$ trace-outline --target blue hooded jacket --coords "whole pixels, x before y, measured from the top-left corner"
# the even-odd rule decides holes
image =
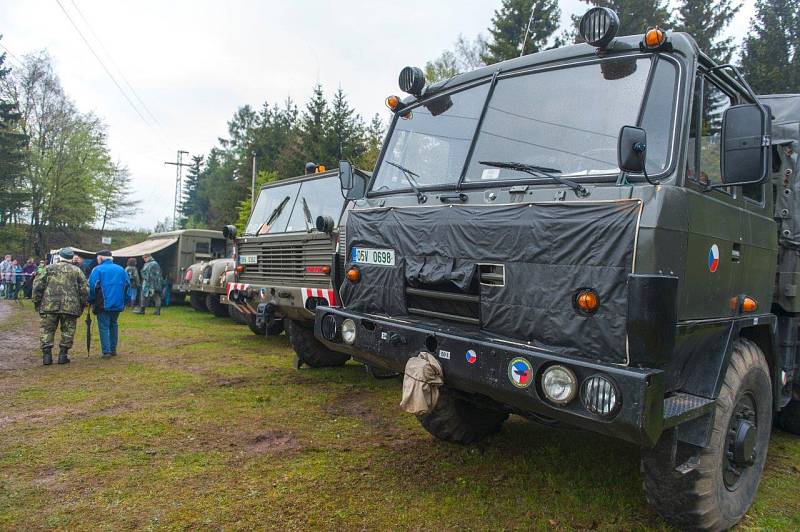
[[[128,275],[122,267],[116,264],[111,260],[105,260],[93,269],[89,278],[89,302],[94,303],[96,296],[96,289],[98,282],[102,289],[104,306],[104,311],[122,311],[125,307],[125,297],[129,284]]]

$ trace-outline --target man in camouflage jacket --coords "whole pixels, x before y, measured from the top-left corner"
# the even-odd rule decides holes
[[[70,361],[67,355],[74,342],[77,320],[87,305],[88,287],[84,274],[78,267],[71,263],[74,253],[71,248],[62,248],[59,252],[60,262],[47,266],[43,274],[36,276],[33,288],[33,302],[41,318],[40,325],[41,345],[44,365],[52,364],[52,351],[56,328],[60,323],[61,337],[58,364],[64,364]]]
[[[141,271],[141,280],[142,284],[140,294],[140,307],[132,312],[135,314],[144,314],[148,298],[152,298],[155,306],[155,315],[160,315],[161,307],[162,273],[160,266],[150,254],[145,254],[141,257],[145,263]]]

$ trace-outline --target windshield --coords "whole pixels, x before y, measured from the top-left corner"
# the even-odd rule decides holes
[[[287,225],[286,232],[299,231],[304,231],[315,228],[315,221],[318,216],[330,216],[337,224],[340,216],[344,200],[342,196],[338,176],[332,176],[323,179],[319,179],[303,182],[300,189],[298,197]]]
[[[262,189],[257,200],[255,209],[250,219],[245,232],[246,235],[260,235],[309,230],[314,229],[317,216],[330,216],[338,223],[344,200],[341,194],[340,185],[337,174],[328,177]]]
[[[426,108],[430,103],[411,109],[411,119],[398,119],[373,185],[372,191],[408,189],[408,182],[399,169],[383,163],[392,162],[403,166],[419,175],[419,186],[457,184],[463,171],[465,182],[484,182],[498,180],[531,179],[531,174],[512,168],[499,168],[479,163],[485,161],[520,163],[549,169],[563,176],[578,177],[617,174],[617,139],[621,126],[638,124],[653,59],[648,57],[633,58],[627,57],[499,78],[489,101],[469,161],[466,160],[488,89],[488,83],[435,99],[449,98],[453,104],[433,106],[447,111],[437,115]],[[670,61],[660,60],[647,104],[640,117],[648,136],[647,170],[656,175],[666,169],[669,158],[677,71]]]

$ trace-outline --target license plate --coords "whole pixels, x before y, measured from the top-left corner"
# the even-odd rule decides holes
[[[239,259],[241,265],[242,264],[246,264],[244,265],[253,264],[257,264],[258,260],[258,256],[256,255],[241,255]]]
[[[351,263],[366,264],[389,266],[395,266],[395,251],[391,249],[383,249],[361,248],[353,247],[351,250]]]

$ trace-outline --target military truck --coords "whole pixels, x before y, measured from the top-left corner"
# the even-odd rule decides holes
[[[189,283],[186,279],[186,272],[191,265],[199,261],[208,261],[226,256],[226,241],[221,231],[200,229],[188,229],[150,234],[145,241],[127,247],[114,250],[113,255],[116,261],[124,266],[125,260],[132,257],[138,259],[138,267],[142,268],[141,256],[149,253],[159,264],[165,279],[169,284],[173,299],[181,302],[190,291]]]
[[[444,378],[437,401],[417,416],[422,426],[439,439],[468,444],[498,431],[511,412],[549,424],[572,425],[641,445],[641,471],[648,502],[669,522],[681,528],[725,529],[737,523],[749,508],[762,475],[775,412],[786,429],[798,433],[798,232],[800,228],[797,114],[776,138],[769,132],[775,99],[760,101],[734,66],[716,64],[689,35],[653,28],[643,35],[617,37],[619,17],[607,8],[591,8],[578,26],[586,43],[535,53],[427,85],[421,69],[407,67],[400,73],[400,89],[410,95],[386,99],[395,114],[365,196],[348,211],[340,255],[346,260],[338,307],[316,307],[315,336],[329,348],[379,367],[402,371],[410,360],[433,354],[426,367]],[[341,166],[340,181],[345,193],[353,186],[347,164]]]
[[[348,355],[329,350],[314,338],[313,330],[314,310],[317,305],[337,305],[338,299],[330,281],[337,267],[331,261],[338,234],[337,223],[349,202],[341,194],[337,171],[325,171],[268,184],[261,189],[254,209],[243,235],[236,237],[236,227],[228,226],[225,230],[226,237],[235,239],[237,281],[227,286],[227,301],[250,318],[251,330],[257,334],[276,335],[285,329],[296,355],[298,367],[303,364],[313,367],[342,365],[349,359]],[[354,172],[357,188],[364,189],[366,173]]]
[[[189,298],[192,308],[199,312],[210,312],[216,316],[221,317],[229,316],[229,305],[225,304],[227,283],[235,281],[235,258],[220,258],[196,263],[187,268],[184,278],[185,283],[189,284]]]

